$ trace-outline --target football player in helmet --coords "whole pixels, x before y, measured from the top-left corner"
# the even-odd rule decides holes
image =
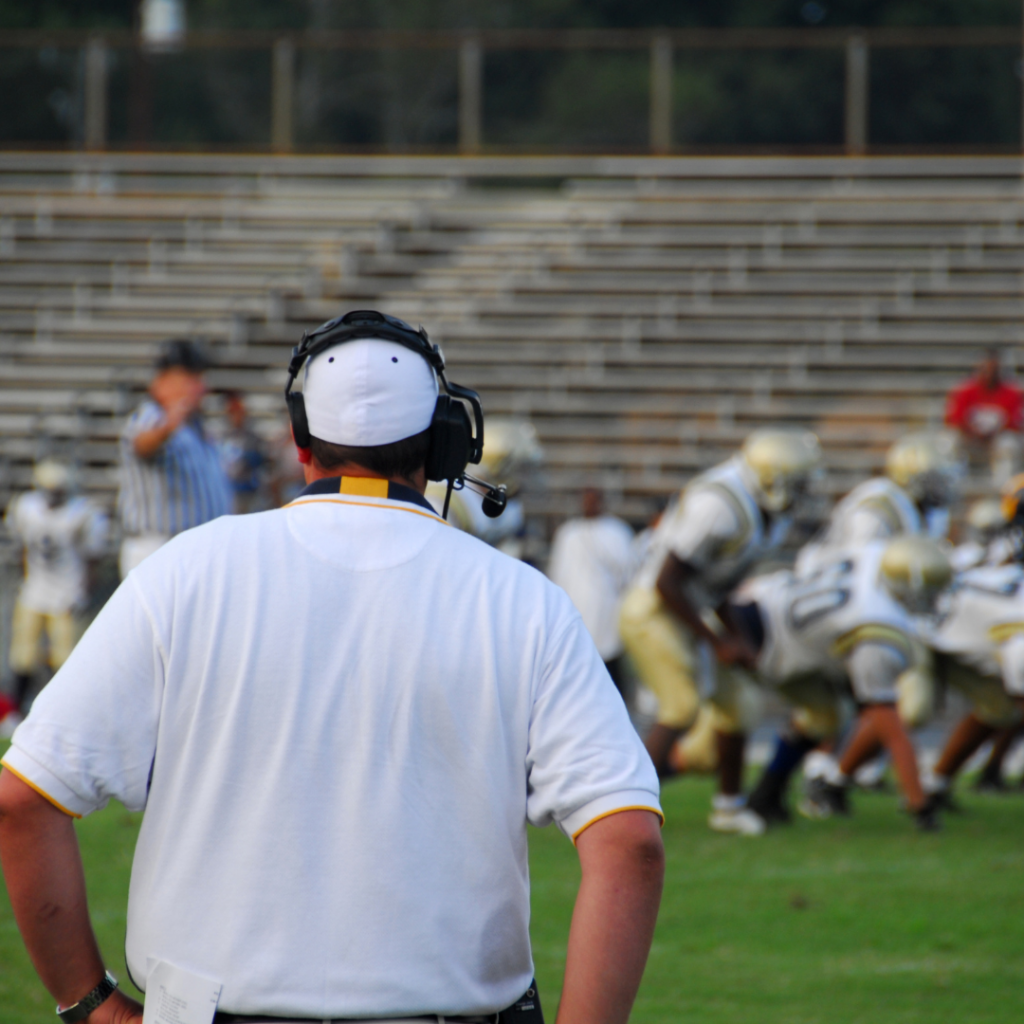
[[[69,656],[75,641],[74,614],[87,597],[87,561],[101,555],[107,541],[108,521],[102,511],[86,498],[74,493],[75,477],[68,463],[50,457],[37,462],[32,475],[34,489],[13,499],[4,518],[9,532],[25,549],[25,576],[13,613],[10,661],[15,678],[14,700],[21,711],[40,663],[40,639],[46,633],[49,665],[56,671]]]
[[[889,538],[907,534],[923,534],[937,538],[945,536],[949,523],[949,508],[955,499],[962,468],[958,453],[956,436],[948,431],[930,432],[910,433],[892,445],[887,455],[885,476],[873,478],[858,485],[835,506],[820,536],[801,551],[796,570],[802,574],[813,569],[819,557],[829,558],[828,549],[849,547],[868,540]]]
[[[517,558],[523,557],[523,536],[526,524],[523,503],[517,497],[529,472],[543,462],[543,452],[535,427],[527,419],[495,416],[488,419],[484,439],[484,448],[478,474],[489,483],[505,486],[509,499],[501,518],[489,518],[484,511],[484,496],[469,487],[453,492],[449,512],[449,522]],[[447,484],[430,483],[425,494],[439,514],[443,509]]]
[[[877,582],[876,599],[884,592],[905,613],[901,630],[867,623],[834,641],[836,654],[847,654],[846,668],[859,710],[857,721],[840,760],[833,759],[824,776],[810,780],[802,810],[814,818],[849,812],[847,792],[853,774],[884,749],[891,755],[907,806],[923,831],[938,828],[936,803],[926,797],[920,781],[915,752],[903,722],[906,718],[916,725],[925,718],[931,706],[932,682],[927,657],[916,635],[920,618],[933,615],[937,600],[952,578],[952,568],[940,545],[928,538],[904,535],[876,548],[877,561],[871,563],[868,546],[859,557],[864,569]]]
[[[848,684],[860,709],[852,740],[842,762],[833,762],[830,774],[833,783],[820,806],[814,799],[807,807],[812,816],[824,816],[834,810],[846,813],[845,779],[884,746],[892,754],[903,791],[923,828],[934,823],[918,778],[915,754],[900,719],[907,715],[918,719],[926,709],[909,705],[922,689],[930,694],[931,659],[927,648],[916,639],[912,616],[886,583],[903,554],[899,549],[904,541],[874,541],[833,554],[832,559],[804,578],[786,570],[747,580],[731,598],[734,619],[747,623],[748,637],[758,647],[757,677],[760,684],[776,692],[795,709],[787,731],[778,738],[774,754],[748,800],[748,807],[769,822],[789,820],[784,794],[790,778],[806,754],[839,731],[844,693]]]
[[[959,575],[951,593],[948,606],[931,638],[944,680],[965,694],[973,708],[952,732],[926,783],[938,803],[950,804],[954,779],[967,760],[991,737],[997,744],[981,780],[1001,780],[1000,762],[1021,724],[1024,707],[1024,566],[1017,562],[995,566],[978,566]],[[1012,508],[1011,522],[1017,517],[1017,508]]]
[[[741,792],[746,726],[742,712],[743,668],[753,664],[757,653],[727,612],[724,601],[754,563],[783,538],[788,525],[785,513],[798,499],[820,464],[820,447],[814,433],[796,429],[766,429],[753,432],[737,455],[694,479],[660,521],[637,579],[624,599],[620,620],[621,635],[643,684],[659,698],[658,717],[645,742],[660,776],[675,774],[672,754],[677,738],[695,723],[703,696],[707,696],[714,710],[719,783],[709,824],[717,830],[759,835],[765,822],[746,810]]]

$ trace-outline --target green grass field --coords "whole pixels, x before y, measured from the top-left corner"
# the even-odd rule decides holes
[[[964,797],[966,814],[949,818],[943,834],[916,835],[890,795],[858,795],[855,819],[822,823],[801,822],[758,839],[717,836],[705,828],[710,782],[684,779],[666,789],[668,874],[659,927],[633,1020],[647,1024],[693,1020],[706,1024],[902,1024],[906,1022],[1017,1022],[1024,1016],[1024,796]],[[109,966],[122,978],[126,891],[132,850],[140,816],[112,806],[78,824],[93,915]],[[549,1022],[554,1020],[578,868],[571,845],[550,828],[530,834],[534,901],[534,945],[540,989]],[[35,1024],[53,1019],[53,1003],[32,972],[4,896],[0,905],[0,1024]]]

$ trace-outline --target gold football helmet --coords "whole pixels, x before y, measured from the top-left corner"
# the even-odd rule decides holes
[[[814,432],[798,428],[765,428],[754,431],[746,440],[741,451],[741,457],[757,478],[759,492],[756,496],[759,505],[770,513],[788,509],[821,466],[821,448]]]
[[[1005,525],[1013,523],[1024,517],[1024,473],[1013,476],[1003,487],[1000,507]]]
[[[522,484],[522,476],[525,470],[540,463],[544,456],[535,427],[529,420],[515,417],[489,417],[486,422],[484,434],[484,445],[479,474],[492,483],[506,485],[509,494],[514,494]]]
[[[72,473],[70,467],[65,463],[53,458],[46,458],[35,464],[32,477],[34,486],[43,491],[56,492],[69,490],[73,481]]]
[[[920,506],[945,507],[951,504],[955,496],[957,483],[962,472],[956,436],[949,431],[921,431],[908,434],[891,446],[886,457],[886,475],[905,491]]]
[[[951,563],[938,543],[923,536],[906,535],[890,540],[885,549],[880,566],[880,581],[893,598],[914,614],[925,614],[933,612],[938,595],[951,583],[953,572]]]
[[[990,540],[1006,527],[1009,520],[1006,516],[1007,495],[1001,499],[991,498],[976,499],[968,508],[965,518],[966,531],[970,537],[981,543]],[[1024,498],[1024,476],[1019,476],[1017,489],[1020,498]],[[1019,496],[1011,494],[1010,499],[1015,505]],[[1011,517],[1016,512],[1016,508],[1012,508]]]

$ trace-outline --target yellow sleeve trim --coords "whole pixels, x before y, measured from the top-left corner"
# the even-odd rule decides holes
[[[1024,632],[1024,622],[1010,622],[991,627],[988,632],[990,638],[994,643],[999,644],[1005,643],[1013,636]]]
[[[59,810],[69,816],[76,819],[81,819],[82,815],[69,810],[33,782],[14,769],[4,760],[0,762],[7,771],[8,771]]]
[[[893,627],[882,624],[865,624],[854,629],[837,639],[832,646],[833,655],[843,658],[861,643],[882,643],[893,647],[910,660],[913,660],[913,651],[910,641],[905,633]]]
[[[604,819],[616,814],[627,811],[642,810],[657,814],[663,827],[665,822],[665,817],[661,810],[645,805],[633,805],[616,808],[598,815],[586,823],[571,836],[572,842],[575,844],[579,836],[587,829],[594,824]]]
[[[382,498],[388,498],[389,481],[381,478],[361,477],[352,477],[342,476],[340,486],[340,493],[348,495]]]

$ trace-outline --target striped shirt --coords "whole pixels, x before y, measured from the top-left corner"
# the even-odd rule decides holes
[[[134,445],[137,436],[164,423],[164,412],[158,403],[147,398],[131,415],[120,437],[121,465],[120,515],[125,534],[161,534],[172,536],[232,511],[232,491],[217,448],[206,436],[199,421],[192,419],[181,425],[151,458],[143,459],[137,455]]]

